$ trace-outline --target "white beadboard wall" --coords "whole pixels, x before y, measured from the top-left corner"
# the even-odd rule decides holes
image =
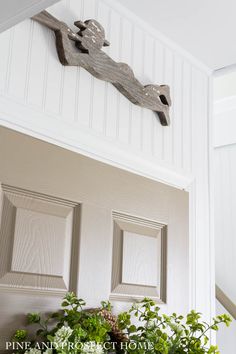
[[[218,90],[221,94],[214,102],[213,128],[214,134],[214,192],[215,218],[216,272],[216,283],[227,295],[236,304],[236,288],[235,284],[232,280],[232,271],[236,266],[235,256],[236,250],[236,243],[235,239],[236,231],[236,225],[235,221],[236,217],[236,188],[235,184],[236,174],[236,133],[236,122],[235,118],[236,114],[236,96],[227,94],[226,88],[234,87],[235,83],[234,72],[215,78],[214,83],[215,97]]]
[[[116,60],[125,62],[131,65],[137,77],[145,84],[150,83],[169,84],[173,101],[170,127],[162,127],[153,112],[138,107],[132,104],[111,85],[98,80],[82,69],[74,67],[62,67],[57,57],[53,32],[30,20],[25,21],[0,35],[1,54],[0,59],[0,124],[117,166],[178,187],[188,189],[190,193],[190,255],[189,259],[190,273],[190,306],[198,308],[208,316],[214,312],[214,278],[210,223],[208,159],[209,145],[209,95],[211,83],[209,70],[130,12],[113,0],[66,0],[55,5],[48,10],[69,24],[78,19],[97,18],[105,28],[107,38],[112,45],[104,50]]]
[[[236,259],[235,257],[236,251],[236,187],[235,182],[236,178],[236,144],[229,145],[215,148],[215,224],[216,246],[216,283],[227,295],[236,304],[236,285],[234,280],[232,277],[232,273],[236,268]]]
[[[215,230],[215,255],[216,283],[224,292],[230,298],[233,303],[236,303],[236,286],[234,273],[236,268],[236,259],[235,257],[236,251],[236,187],[235,183],[236,177],[236,144],[217,146],[214,152],[214,184]],[[221,350],[222,354],[226,354],[231,352],[230,348],[234,347],[236,341],[235,336],[236,321],[234,321],[228,331],[224,329],[217,334],[217,344]],[[227,140],[223,129],[221,141],[225,143],[228,139],[230,142],[233,135],[228,126],[229,133]],[[216,305],[217,314],[227,312],[218,301]],[[227,122],[228,112],[227,111],[224,115]],[[218,124],[216,119],[216,124]]]

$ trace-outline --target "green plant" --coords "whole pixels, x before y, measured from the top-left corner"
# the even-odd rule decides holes
[[[185,318],[174,313],[169,316],[164,314],[160,314],[160,309],[151,299],[145,298],[141,303],[135,304],[131,307],[130,311],[123,313],[118,316],[118,324],[120,328],[126,331],[130,344],[126,349],[127,353],[144,354],[182,354],[186,353],[191,354],[215,354],[219,353],[218,348],[212,345],[207,347],[209,340],[208,334],[211,330],[218,331],[219,324],[223,323],[228,327],[231,322],[231,318],[227,315],[223,315],[215,317],[210,325],[201,320],[201,314],[192,310]],[[131,314],[137,318],[139,323],[136,327],[131,321]]]
[[[99,311],[93,311],[83,310],[83,306],[86,305],[83,299],[78,299],[74,293],[67,293],[61,304],[62,308],[60,311],[52,313],[48,317],[43,317],[37,313],[30,313],[27,315],[28,325],[36,324],[38,327],[35,338],[31,342],[31,348],[40,347],[39,342],[48,343],[53,343],[51,350],[63,354],[75,353],[103,353],[103,351],[100,343],[109,342],[110,338],[109,334],[111,327],[107,321],[102,317]],[[27,338],[27,332],[23,330],[18,330],[13,337],[13,341],[26,340]],[[38,349],[38,351],[32,351],[30,352],[37,354],[42,352]],[[103,302],[103,308],[109,306],[107,303]],[[93,351],[89,351],[89,343],[91,348],[94,347]],[[86,352],[86,346],[88,347]]]
[[[228,326],[232,319],[227,315],[223,315],[213,318],[212,323],[208,324],[201,319],[201,314],[192,310],[186,317],[180,316],[174,313],[171,315],[160,314],[160,309],[153,300],[146,298],[142,301],[133,305],[130,310],[119,314],[117,318],[111,314],[111,304],[103,301],[101,309],[89,310],[83,309],[85,303],[82,299],[78,299],[74,293],[68,293],[64,298],[62,302],[62,309],[49,315],[44,317],[37,313],[31,313],[27,315],[28,324],[37,326],[35,336],[30,342],[30,349],[22,351],[29,354],[51,353],[70,354],[77,354],[93,353],[97,354],[110,353],[163,354],[218,354],[219,352],[216,346],[209,345],[209,332],[212,330],[217,331],[221,322]],[[26,330],[17,330],[13,338],[14,341],[26,341],[28,337]],[[114,334],[120,339],[118,345],[113,346]],[[50,346],[44,347],[45,343],[50,344]]]

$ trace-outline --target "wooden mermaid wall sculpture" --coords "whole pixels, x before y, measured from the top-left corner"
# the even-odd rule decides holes
[[[158,116],[162,125],[166,126],[170,124],[169,111],[169,107],[171,104],[169,89],[168,85],[143,85],[136,79],[132,70],[127,64],[116,62],[101,50],[103,46],[108,46],[109,42],[105,38],[105,32],[102,26],[95,20],[88,20],[84,22],[77,21],[73,24],[80,29],[78,33],[73,32],[66,23],[60,21],[46,11],[43,11],[32,18],[54,31],[56,38],[56,44],[58,56],[61,64],[71,66],[81,66],[97,78],[111,83],[125,96],[133,103],[137,105],[155,111]]]

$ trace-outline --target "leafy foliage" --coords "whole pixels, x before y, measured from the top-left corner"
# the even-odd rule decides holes
[[[93,353],[124,353],[147,354],[219,354],[218,347],[209,344],[209,334],[211,330],[217,331],[222,323],[229,327],[232,319],[226,314],[214,317],[211,324],[204,322],[200,313],[193,310],[185,317],[175,313],[168,315],[160,313],[160,309],[153,300],[146,298],[141,302],[133,304],[129,311],[120,313],[117,318],[117,328],[126,335],[126,341],[122,343],[120,348],[111,349],[112,345],[109,350],[104,348],[103,343],[111,344],[111,337],[112,325],[102,316],[102,312],[98,310],[89,311],[83,308],[86,305],[83,299],[77,298],[74,293],[67,293],[62,302],[62,309],[45,317],[37,313],[31,313],[27,315],[28,324],[37,326],[35,338],[31,342],[31,350],[26,353],[35,353],[40,354],[41,350],[35,349],[37,341],[53,343],[53,352],[62,354]],[[14,341],[23,341],[27,340],[27,332],[24,330],[17,330],[13,338]],[[101,310],[108,311],[112,310],[111,303],[103,301]],[[84,347],[71,345],[84,343]],[[89,344],[93,344],[93,349],[87,347]],[[46,351],[43,353],[50,353]]]
[[[186,353],[191,354],[218,354],[219,352],[216,346],[206,346],[209,342],[208,333],[212,330],[218,331],[219,324],[223,323],[228,327],[231,322],[231,318],[227,315],[221,315],[214,318],[211,325],[201,321],[201,314],[193,310],[188,314],[186,319],[182,316],[175,313],[169,316],[164,314],[160,314],[160,309],[152,299],[145,298],[142,302],[132,306],[129,312],[121,313],[118,317],[118,324],[121,329],[126,330],[130,342],[136,344],[127,348],[127,353],[144,354],[182,354]],[[131,321],[131,314],[136,317],[141,325],[136,326]]]
[[[83,308],[86,304],[83,299],[78,299],[74,293],[67,293],[61,304],[62,310],[50,314],[48,317],[44,318],[38,313],[30,313],[27,315],[28,325],[37,324],[39,328],[37,329],[35,338],[31,342],[33,348],[37,340],[48,342],[57,343],[57,348],[56,352],[65,354],[73,352],[74,353],[81,352],[80,348],[71,350],[66,348],[70,348],[70,343],[88,343],[86,342],[102,343],[110,340],[109,331],[110,333],[111,328],[108,322],[102,317],[98,311],[91,311],[83,310]],[[13,341],[18,341],[25,340],[27,336],[27,332],[24,330],[18,330],[13,337]],[[106,308],[110,308],[110,304],[104,302],[103,304]]]

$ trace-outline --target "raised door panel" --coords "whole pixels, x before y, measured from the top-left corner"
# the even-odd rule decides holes
[[[71,257],[73,237],[76,239],[78,230],[73,227],[74,223],[74,218],[78,216],[74,211],[79,208],[79,204],[18,188],[2,184],[1,193],[1,213],[0,236],[1,249],[0,276],[0,288],[11,290],[20,290],[39,291],[57,293],[64,293],[70,289],[70,269],[72,260]]]

